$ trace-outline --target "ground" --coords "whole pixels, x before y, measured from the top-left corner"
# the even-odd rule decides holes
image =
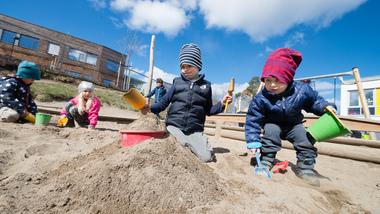
[[[295,151],[283,149],[278,155],[278,160],[288,160],[291,164],[285,174],[273,174],[272,180],[254,174],[250,155],[246,155],[245,145],[241,142],[226,140],[220,141],[211,137],[210,141],[216,153],[216,162],[202,163],[190,152],[178,144],[173,137],[150,140],[129,148],[121,147],[119,129],[126,128],[125,124],[100,122],[98,131],[79,128],[56,128],[53,121],[48,127],[39,127],[29,124],[12,124],[0,123],[0,213],[177,213],[360,213],[380,213],[380,165],[318,155],[316,168],[322,177],[320,187],[314,187],[300,180],[294,173]]]

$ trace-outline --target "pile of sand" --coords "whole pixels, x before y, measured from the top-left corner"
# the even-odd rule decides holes
[[[96,130],[48,127],[38,127],[28,124],[0,124],[0,213],[185,213],[379,213],[380,184],[378,179],[380,175],[380,165],[319,155],[316,169],[321,175],[321,188],[308,185],[294,174],[295,152],[291,150],[281,150],[276,158],[289,161],[290,165],[286,174],[273,174],[272,180],[254,175],[249,156],[240,156],[245,149],[245,143],[211,139],[218,161],[206,164],[200,162],[193,154],[170,137],[162,139],[149,140],[129,148],[120,147],[120,133],[108,129]],[[136,121],[127,129],[162,130],[161,123],[157,123],[156,116],[152,115]],[[107,128],[116,128],[111,125],[107,123]]]
[[[141,115],[138,119],[133,122],[129,124],[125,127],[122,129],[129,130],[140,130],[159,131],[164,131],[165,129],[165,125],[158,117],[151,113],[149,113],[145,115]]]

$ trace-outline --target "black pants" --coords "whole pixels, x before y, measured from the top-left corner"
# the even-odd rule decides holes
[[[273,164],[276,154],[281,148],[281,139],[287,140],[292,143],[296,151],[297,159],[297,165],[299,168],[310,169],[314,168],[315,159],[317,156],[317,148],[315,148],[311,140],[309,140],[308,136],[303,124],[298,124],[294,126],[286,127],[280,127],[279,125],[271,123],[267,123],[264,127],[264,134],[262,138],[262,146],[261,150],[262,154],[262,161],[271,164]]]
[[[66,126],[69,127],[75,127],[75,124],[74,119],[78,124],[78,125],[82,127],[86,127],[89,125],[88,114],[86,113],[80,114],[77,107],[74,105],[70,103],[68,103],[65,107],[65,109],[67,113],[68,122]]]

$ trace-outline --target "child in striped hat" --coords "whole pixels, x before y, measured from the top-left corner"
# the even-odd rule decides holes
[[[335,112],[335,105],[328,102],[321,97],[307,84],[293,81],[296,69],[302,61],[302,57],[300,52],[287,48],[280,48],[271,53],[264,66],[262,73],[261,80],[265,85],[264,89],[253,98],[250,104],[246,118],[245,134],[247,143],[247,148],[254,153],[261,151],[261,162],[264,167],[272,168],[275,160],[276,154],[281,148],[281,139],[288,140],[292,143],[296,151],[297,157],[298,176],[304,179],[313,185],[319,185],[318,175],[314,169],[315,159],[317,156],[317,150],[314,146],[314,141],[307,134],[302,122],[303,118],[302,110],[321,116],[328,109]],[[260,135],[262,128],[264,130],[262,138]]]
[[[142,111],[143,115],[150,110],[152,112],[156,114],[166,109],[171,104],[168,111],[166,121],[167,129],[183,146],[187,147],[199,158],[205,162],[213,161],[215,157],[213,151],[208,142],[207,136],[203,133],[206,116],[214,115],[222,112],[226,102],[231,103],[233,98],[229,95],[225,95],[222,100],[213,105],[212,98],[211,83],[204,79],[205,75],[199,73],[202,69],[201,51],[196,44],[184,44],[180,50],[179,57],[179,62],[181,71],[180,76],[174,79],[172,86],[161,100],[150,107],[147,104]]]

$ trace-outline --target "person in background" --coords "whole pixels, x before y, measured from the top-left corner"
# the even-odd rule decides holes
[[[205,79],[205,75],[198,73],[202,70],[201,52],[198,46],[194,44],[184,44],[180,50],[179,59],[179,63],[181,71],[180,76],[174,79],[172,86],[168,91],[164,97],[150,107],[147,105],[141,110],[144,115],[149,111],[156,114],[166,109],[171,104],[167,113],[166,124],[168,132],[176,138],[180,144],[188,148],[202,161],[207,162],[214,160],[215,158],[213,151],[208,142],[207,136],[203,133],[206,116],[214,115],[222,112],[226,102],[231,103],[233,98],[229,95],[225,95],[222,100],[213,105],[212,98],[211,83]]]
[[[17,72],[15,77],[1,77],[0,82],[0,122],[35,122],[35,116],[38,111],[37,106],[33,99],[31,94],[30,87],[35,80],[40,80],[40,71],[38,67],[34,62],[26,61],[22,61],[18,66]]]
[[[75,121],[81,127],[86,127],[90,129],[94,129],[97,124],[99,111],[101,106],[101,102],[98,97],[94,95],[94,86],[92,82],[83,81],[78,85],[78,90],[79,94],[75,97],[70,100],[61,111],[61,120],[66,120],[67,122],[62,126],[71,127],[75,127]]]
[[[264,89],[253,98],[250,104],[246,118],[245,134],[248,149],[253,153],[261,152],[261,164],[269,169],[273,167],[276,155],[281,148],[281,140],[284,139],[292,143],[296,151],[297,161],[297,176],[318,187],[319,183],[318,175],[314,168],[317,150],[314,146],[314,142],[307,133],[302,122],[304,117],[301,111],[304,110],[320,116],[328,110],[336,112],[334,104],[329,103],[321,97],[306,83],[293,82],[295,72],[302,60],[302,57],[300,52],[287,48],[280,48],[271,53],[266,62],[263,69],[261,79],[265,85]],[[260,135],[263,128],[263,136]]]
[[[157,78],[156,81],[156,87],[149,93],[145,96],[148,98],[152,97],[154,94],[154,103],[158,103],[161,98],[166,94],[166,90],[163,84],[163,80],[161,78]]]

